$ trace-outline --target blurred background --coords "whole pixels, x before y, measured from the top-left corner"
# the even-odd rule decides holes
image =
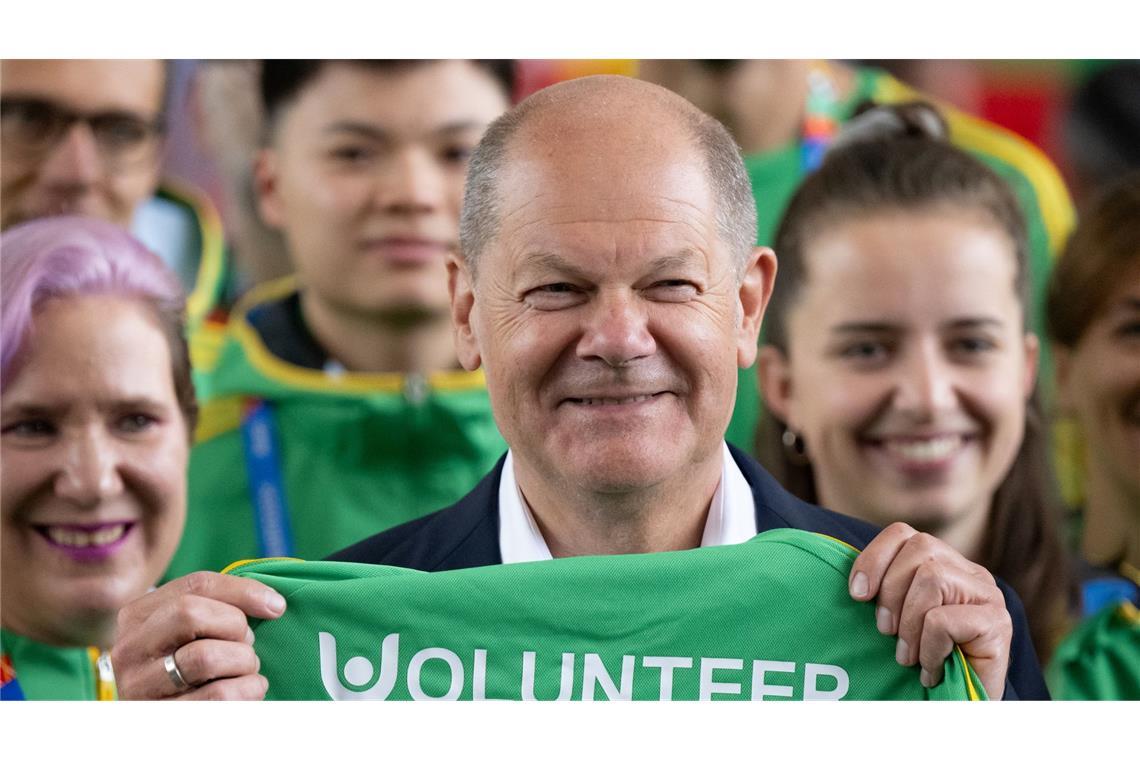
[[[1057,164],[1078,206],[1086,194],[1087,175],[1097,169],[1089,164],[1123,158],[1081,154],[1095,152],[1095,141],[1088,136],[1111,123],[1140,137],[1140,83],[1133,68],[1128,76],[1103,76],[1115,62],[1111,60],[916,60],[890,59],[851,61],[883,69],[916,88],[962,110],[1005,127],[1033,142]],[[256,140],[256,103],[248,97],[232,97],[257,75],[251,61],[206,62],[185,59],[176,61],[167,175],[190,181],[207,191],[223,211],[230,205],[222,201],[224,167],[203,148],[209,129],[220,130],[200,117],[203,109],[226,104],[220,110],[229,115],[222,129],[230,138],[243,132]],[[583,59],[533,59],[520,61],[516,100],[555,82],[593,74],[637,74],[638,61],[630,59],[587,60]],[[224,72],[209,79],[205,86],[191,86],[204,63],[206,68]],[[1140,154],[1140,139],[1135,139],[1134,150]]]

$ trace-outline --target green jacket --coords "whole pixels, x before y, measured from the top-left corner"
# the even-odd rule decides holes
[[[1046,156],[1027,141],[1001,127],[966,114],[945,104],[936,104],[950,126],[950,142],[977,157],[1009,182],[1027,218],[1030,250],[1030,278],[1033,303],[1028,324],[1041,337],[1043,380],[1048,383],[1050,363],[1044,327],[1044,294],[1053,259],[1060,252],[1076,219],[1071,200],[1058,172]],[[758,245],[772,246],[778,221],[806,173],[801,156],[801,139],[779,149],[744,157],[758,211]],[[835,117],[841,124],[851,118],[857,106],[866,100],[887,104],[928,98],[881,71],[872,69],[855,69],[856,82],[848,99],[838,104]],[[740,372],[735,411],[726,436],[728,441],[749,452],[755,453],[755,433],[761,407],[755,367]]]
[[[1052,696],[1056,699],[1069,700],[1140,700],[1140,611],[1127,600],[1104,609],[1086,620],[1066,638],[1056,650],[1045,673]]]
[[[216,366],[199,389],[203,405],[189,469],[189,503],[186,529],[167,576],[174,577],[199,569],[219,570],[236,560],[278,553],[316,560],[380,531],[447,506],[464,494],[488,471],[506,449],[494,423],[482,372],[440,372],[427,377],[356,373],[331,374],[290,364],[272,355],[246,317],[250,309],[265,301],[282,298],[296,291],[290,281],[280,281],[257,290],[239,306],[229,323]],[[266,509],[264,480],[259,480],[249,446],[252,404],[263,401],[275,430],[271,436],[283,505],[280,510]],[[286,542],[269,540],[283,521]],[[257,511],[251,493],[256,487],[260,493]]]
[[[0,699],[5,701],[16,700],[112,700],[117,697],[108,655],[95,647],[62,648],[49,645],[0,629]]]
[[[921,686],[917,667],[904,668],[895,663],[895,639],[877,632],[874,604],[852,601],[846,581],[857,551],[840,541],[805,531],[778,528],[739,545],[652,554],[584,557],[430,573],[378,565],[272,560],[240,564],[226,572],[258,580],[277,589],[288,600],[285,615],[273,621],[250,620],[270,699],[514,700],[985,699],[985,692],[959,649],[947,659],[941,683],[930,690]]]

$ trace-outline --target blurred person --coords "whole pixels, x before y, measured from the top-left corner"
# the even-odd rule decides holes
[[[1024,601],[1037,653],[1046,658],[1066,626],[1067,580],[1065,556],[1057,525],[1059,513],[1048,470],[1042,413],[1035,394],[1038,339],[1027,327],[1027,247],[1024,222],[1016,201],[1000,177],[966,153],[945,143],[945,124],[932,107],[912,103],[904,107],[878,107],[850,122],[821,166],[795,193],[775,237],[782,271],[768,315],[768,331],[758,364],[762,395],[772,413],[761,421],[757,445],[761,462],[798,497],[881,526],[902,520],[936,536],[1011,584]]]
[[[114,699],[115,688],[108,656],[120,607],[151,589],[163,573],[177,545],[185,517],[186,464],[196,408],[182,321],[184,299],[178,282],[159,260],[120,228],[102,220],[61,216],[18,224],[0,235],[2,282],[2,391],[0,395],[0,507],[2,511],[0,633],[3,699]]]
[[[436,571],[519,563],[513,570],[551,568],[543,560],[590,555],[640,554],[743,544],[761,533],[787,528],[824,533],[865,549],[838,581],[845,603],[875,601],[878,626],[902,666],[921,666],[920,683],[930,684],[957,642],[993,698],[1047,698],[1016,595],[944,543],[900,523],[884,529],[796,500],[745,454],[724,442],[739,368],[751,364],[777,265],[771,249],[755,247],[755,209],[739,152],[724,127],[669,91],[626,77],[590,77],[556,85],[534,95],[490,125],[472,156],[460,225],[461,249],[447,254],[451,314],[459,357],[470,372],[484,366],[495,417],[510,448],[479,484],[453,506],[364,540],[330,559]],[[134,698],[260,698],[268,687],[253,648],[249,619],[277,619],[286,613],[286,598],[251,578],[200,572],[172,581],[125,610],[113,657],[124,695]],[[682,607],[652,613],[667,625],[700,627],[703,621]],[[348,624],[368,624],[367,604],[340,613]],[[446,622],[448,611],[424,601],[425,617]],[[173,657],[183,677],[175,682],[159,666]],[[354,657],[350,683],[368,670]],[[842,641],[851,631],[834,626],[825,634]],[[801,578],[791,577],[789,594],[802,593]],[[826,630],[827,621],[814,618],[803,624]],[[755,611],[757,625],[764,625],[764,608]]]
[[[104,219],[131,230],[148,248],[156,252],[178,276],[187,295],[187,319],[196,366],[208,360],[210,340],[198,331],[210,314],[222,304],[229,276],[220,222],[216,210],[204,195],[183,183],[160,181],[167,113],[168,65],[162,60],[33,60],[7,59],[0,61],[0,144],[4,150],[0,166],[0,229],[28,220],[57,214],[77,214]]]
[[[292,269],[280,232],[266,225],[258,214],[254,178],[254,168],[264,129],[259,88],[260,60],[220,60],[197,60],[190,76],[189,110],[194,124],[194,133],[200,156],[213,172],[212,190],[223,219],[230,251],[241,280],[240,290],[289,275]]]
[[[263,285],[245,296],[231,318],[216,368],[202,384],[205,405],[190,468],[190,516],[183,541],[171,567],[172,576],[200,569],[219,570],[234,560],[259,556],[319,557],[372,533],[446,506],[478,480],[505,448],[491,415],[483,374],[460,369],[448,316],[446,256],[457,248],[460,205],[468,157],[486,126],[509,106],[510,66],[507,62],[445,61],[274,61],[264,61],[260,77],[268,139],[257,159],[255,174],[260,210],[267,224],[282,231],[297,276]]]
[[[725,124],[743,149],[759,217],[758,244],[769,245],[790,197],[805,177],[817,168],[829,143],[862,103],[888,104],[930,99],[880,70],[829,61],[791,60],[642,60],[638,75],[677,92]],[[1029,326],[1043,339],[1042,297],[1052,260],[1073,225],[1074,213],[1066,188],[1048,158],[1027,141],[1009,131],[942,104],[938,108],[949,124],[949,142],[977,157],[1010,184],[1027,222],[1030,292]],[[754,370],[741,374],[736,408],[728,437],[730,441],[751,452],[761,406]],[[1040,365],[1047,375],[1049,364],[1047,350],[1043,350]]]
[[[1082,206],[1103,188],[1126,174],[1140,168],[1140,77],[1140,60],[1112,62],[1097,71],[1080,84],[1073,93],[1062,123],[1063,146],[1072,173],[1074,195]]]
[[[1048,293],[1048,322],[1057,361],[1058,405],[1062,413],[1075,418],[1083,443],[1084,502],[1080,547],[1081,613],[1084,623],[1060,645],[1048,671],[1050,686],[1060,699],[1140,699],[1140,530],[1140,172],[1134,171],[1109,186],[1087,207],[1054,272]]]

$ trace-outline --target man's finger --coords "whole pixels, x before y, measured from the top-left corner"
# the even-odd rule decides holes
[[[268,688],[268,680],[259,674],[252,674],[239,677],[216,680],[196,689],[172,697],[172,699],[182,701],[211,700],[227,701],[246,700],[259,700],[264,698]]]
[[[186,644],[173,653],[178,669],[182,676],[190,685],[195,687],[220,678],[231,678],[258,673],[260,662],[253,648],[247,644],[213,639],[199,639]]]
[[[898,553],[909,538],[917,533],[914,529],[903,523],[894,523],[881,531],[867,546],[855,560],[849,575],[849,591],[853,598],[860,601],[867,601],[874,598],[878,595],[882,579]]]
[[[993,603],[996,586],[988,587],[967,569],[941,559],[931,558],[918,565],[909,579],[905,579],[908,584],[897,618],[897,634],[902,644],[899,649],[910,654],[899,664],[910,665],[918,661],[918,654],[928,613],[941,606],[966,604],[985,605]],[[889,576],[884,582],[884,590],[897,581]],[[900,578],[897,583],[902,584],[905,580]]]
[[[997,700],[1002,697],[1009,660],[1009,644],[1012,634],[1012,621],[1004,605],[961,604],[938,607],[927,614],[922,630],[918,662],[925,674],[941,676],[945,659],[952,654],[955,642],[960,647],[982,683],[990,699]]]

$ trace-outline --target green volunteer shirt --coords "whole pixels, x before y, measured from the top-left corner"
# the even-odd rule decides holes
[[[247,317],[252,308],[292,296],[297,291],[291,281],[280,281],[253,293],[231,318],[217,364],[199,390],[203,405],[189,467],[189,498],[186,530],[166,577],[176,577],[199,569],[218,570],[241,558],[285,555],[316,560],[378,532],[450,505],[470,490],[507,449],[493,421],[483,372],[450,371],[421,376],[378,373],[328,372],[291,363],[271,353]],[[266,457],[279,479],[279,500],[265,499],[265,476],[251,453],[252,441],[271,440]],[[271,422],[271,435],[250,437],[251,411],[259,404]],[[269,538],[269,534],[283,535],[284,549]]]
[[[1086,620],[1065,639],[1055,652],[1046,672],[1047,680],[1053,698],[1064,700],[1140,700],[1140,611],[1127,600],[1115,605],[1111,605]]]
[[[950,126],[950,142],[980,159],[1010,184],[1026,217],[1030,252],[1030,278],[1033,303],[1029,320],[1030,327],[1041,337],[1042,380],[1048,388],[1050,361],[1044,327],[1043,298],[1053,259],[1059,252],[1076,220],[1071,201],[1060,176],[1047,157],[1028,142],[1001,127],[973,117],[941,102],[938,107]],[[801,143],[799,139],[781,148],[744,157],[758,211],[758,245],[772,246],[779,221],[790,199],[807,173],[801,157]],[[928,98],[878,69],[855,69],[855,82],[849,97],[837,105],[835,117],[841,124],[852,117],[857,106],[868,100],[882,105]],[[726,439],[749,453],[755,453],[755,433],[761,409],[755,366],[740,371],[736,405]]]
[[[4,700],[66,700],[71,701],[115,699],[115,689],[109,658],[94,647],[64,648],[49,645],[0,629],[0,697]]]
[[[287,597],[287,613],[273,621],[250,620],[270,699],[347,700],[630,700],[985,699],[984,690],[958,649],[946,662],[942,683],[928,690],[920,685],[918,668],[903,668],[895,662],[895,640],[876,631],[874,604],[853,601],[846,580],[857,552],[846,544],[808,531],[770,530],[743,544],[655,554],[575,558],[432,573],[383,566],[267,559],[238,565],[226,571],[266,583]]]

